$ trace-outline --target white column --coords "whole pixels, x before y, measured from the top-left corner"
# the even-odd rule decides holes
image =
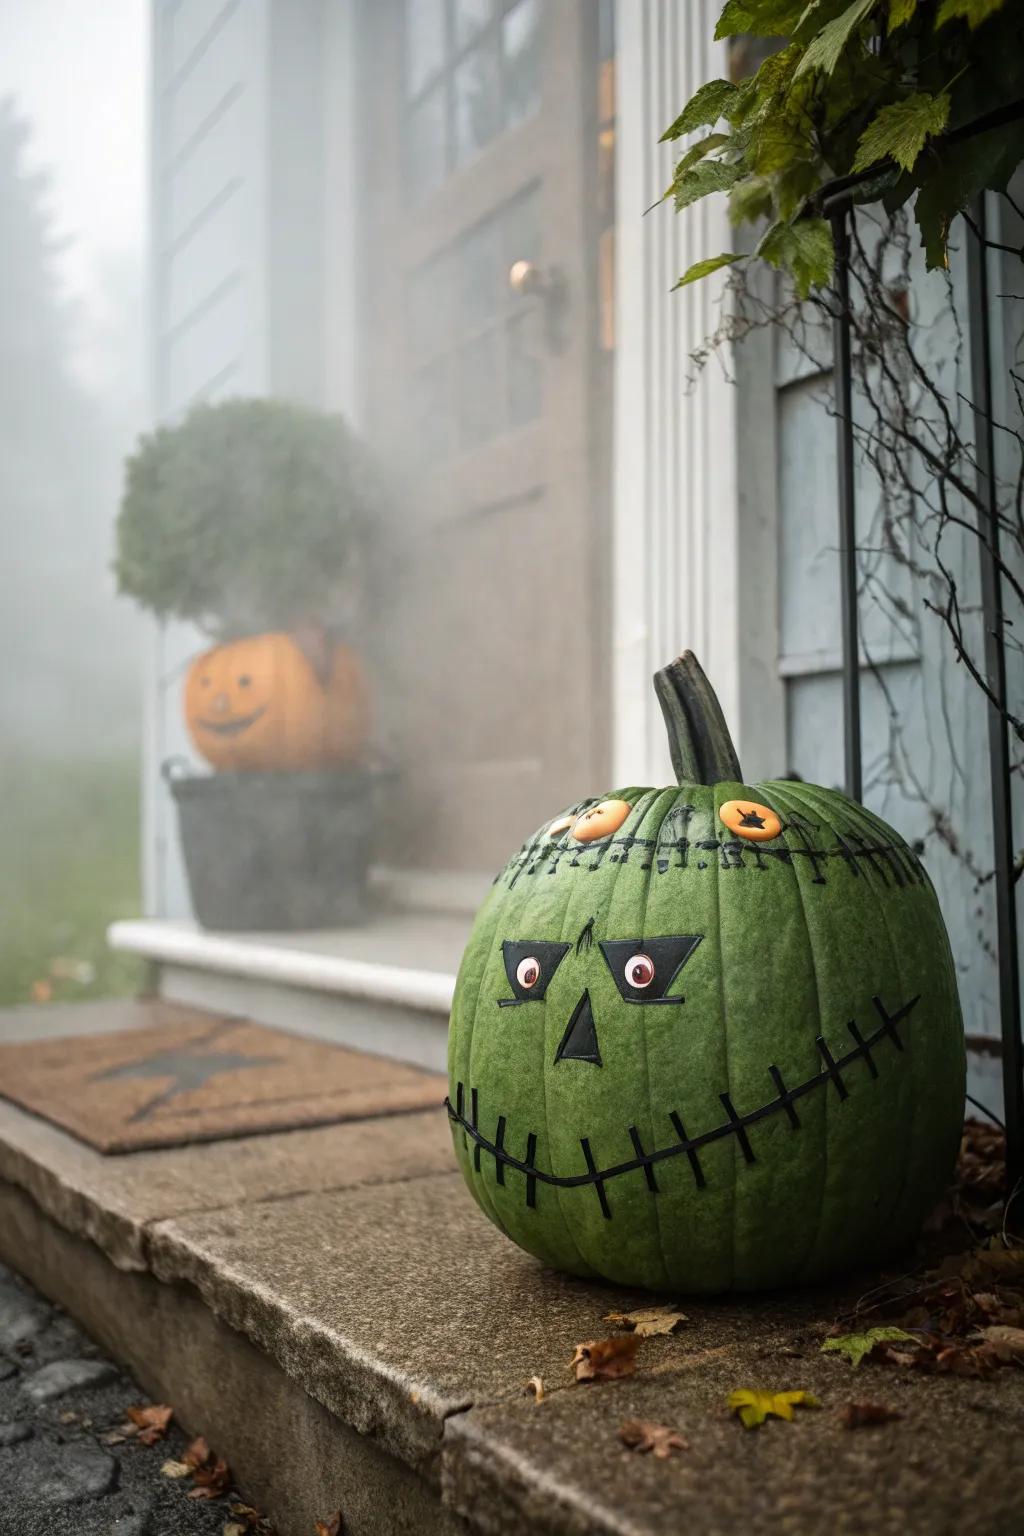
[[[682,145],[659,144],[660,136],[701,83],[727,74],[726,47],[712,40],[721,0],[627,0],[618,7],[617,278],[613,620],[614,673],[613,776],[615,782],[672,782],[661,717],[650,683],[652,673],[686,647],[694,650],[711,678],[732,727],[738,716],[737,510],[734,390],[714,360],[692,387],[690,354],[717,328],[723,278],[716,276],[673,293],[673,284],[693,262],[732,248],[724,198],[708,199],[676,215],[670,203],[647,212],[668,186]]]

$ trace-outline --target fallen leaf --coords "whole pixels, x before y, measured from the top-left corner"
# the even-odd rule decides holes
[[[841,1353],[855,1367],[879,1345],[898,1341],[918,1342],[915,1336],[898,1327],[874,1327],[860,1333],[853,1333],[826,1338],[821,1347],[822,1352]]]
[[[64,1411],[59,1416],[59,1422],[66,1425],[77,1422],[78,1418],[78,1414],[73,1411]]]
[[[227,1492],[231,1484],[230,1473],[226,1462],[221,1458],[211,1458],[208,1463],[193,1470],[193,1486],[188,1495],[190,1499],[215,1499]]]
[[[659,1307],[643,1309],[628,1313],[614,1312],[606,1316],[603,1320],[633,1329],[639,1337],[645,1337],[670,1334],[689,1318],[686,1314],[669,1305]]]
[[[1004,1363],[1015,1363],[1024,1365],[1024,1329],[1002,1325],[991,1325],[977,1330],[970,1338],[981,1340],[986,1350]]]
[[[115,1430],[104,1434],[101,1438],[103,1443],[109,1445],[124,1443],[127,1438],[123,1433]]]
[[[163,1476],[174,1479],[187,1477],[192,1470],[186,1462],[170,1459],[164,1462],[160,1469]]]
[[[152,1445],[164,1437],[173,1415],[173,1408],[168,1405],[155,1404],[127,1408],[128,1420],[136,1427],[138,1441],[143,1444]]]
[[[879,1425],[903,1418],[900,1413],[881,1404],[866,1402],[859,1403],[851,1402],[839,1411],[838,1418],[845,1428],[854,1429],[874,1425]]]
[[[231,1520],[222,1526],[222,1536],[247,1536],[250,1527],[233,1520]]]
[[[536,1403],[544,1401],[545,1393],[543,1382],[541,1376],[532,1376],[527,1383],[525,1390],[528,1392],[532,1392]]]
[[[689,1442],[676,1431],[665,1425],[646,1420],[630,1420],[623,1423],[618,1432],[619,1439],[627,1447],[641,1454],[652,1452],[657,1459],[665,1459],[677,1451],[690,1450]]]
[[[750,1429],[758,1427],[771,1415],[789,1421],[794,1417],[793,1410],[794,1406],[819,1407],[820,1403],[813,1395],[803,1390],[778,1392],[774,1393],[749,1389],[739,1389],[729,1393],[728,1402],[729,1409],[738,1415],[745,1428]]]
[[[342,1515],[340,1509],[325,1521],[317,1520],[315,1524],[315,1536],[341,1536],[343,1529]]]
[[[193,1470],[200,1467],[210,1460],[211,1454],[210,1448],[204,1437],[198,1436],[190,1443],[183,1454],[183,1460],[188,1467]]]
[[[641,1334],[633,1333],[577,1345],[570,1367],[575,1369],[576,1382],[613,1379],[630,1375],[636,1370],[636,1356],[642,1340]]]

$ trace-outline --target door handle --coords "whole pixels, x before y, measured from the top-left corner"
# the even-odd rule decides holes
[[[537,300],[543,305],[545,339],[550,352],[557,354],[563,351],[567,342],[566,321],[568,302],[568,286],[564,273],[557,267],[543,268],[532,260],[520,259],[513,262],[508,270],[508,287],[516,298]]]

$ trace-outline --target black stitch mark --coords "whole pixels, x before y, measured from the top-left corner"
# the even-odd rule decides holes
[[[640,1159],[645,1159],[644,1149],[636,1126],[629,1126],[629,1133],[634,1149]],[[659,1192],[653,1168],[645,1160],[643,1166],[647,1184],[650,1191],[655,1194]]]
[[[473,1134],[476,1138],[478,1123],[478,1090],[474,1087],[471,1091],[471,1121]],[[479,1140],[474,1140],[474,1168],[476,1172],[480,1171],[481,1146]]]
[[[877,1080],[878,1074],[878,1068],[870,1054],[870,1050],[863,1037],[855,1020],[850,1020],[847,1025],[847,1029],[862,1053],[862,1057],[872,1078]]]
[[[456,1103],[457,1117],[460,1121],[463,1119],[464,1103],[464,1087],[461,1081],[457,1084]],[[468,1144],[465,1129],[462,1130],[462,1143],[465,1148]]]
[[[848,1090],[842,1078],[838,1065],[833,1057],[823,1036],[818,1035],[815,1042],[825,1064],[825,1069],[835,1085],[840,1099],[845,1101],[848,1097]]]
[[[581,1139],[581,1144],[590,1174],[594,1176],[593,1180],[598,1196],[603,1215],[607,1219],[611,1219],[611,1210],[605,1193],[603,1181],[598,1174],[588,1139],[585,1137]]]
[[[895,1047],[901,1052],[905,1049],[896,1029],[896,1025],[908,1014],[913,1003],[906,1005],[893,1016],[889,1016],[880,998],[876,996],[872,1000],[874,1006],[882,1021],[881,1032],[890,1038]],[[873,1039],[868,1043],[874,1043]],[[913,1001],[917,1001],[916,997]]]
[[[917,994],[890,1016],[878,996],[871,1000],[882,1021],[881,1026],[836,1060],[820,1035],[817,1044],[826,1064],[817,1074],[744,1115],[738,1115],[727,1095],[720,1095],[728,1116],[726,1122],[693,1138],[687,1137],[681,1119],[674,1110],[668,1114],[679,1141],[672,1145],[649,1152],[639,1152],[635,1159],[599,1170],[595,1166],[587,1139],[581,1140],[589,1170],[584,1174],[561,1176],[538,1170],[535,1165],[537,1136],[529,1133],[525,1162],[512,1157],[497,1142],[491,1143],[461,1114],[462,1085],[457,1083],[456,1108],[445,1098],[446,1113],[486,1151],[507,1166],[525,1174],[527,1206],[535,1206],[537,1181],[562,1189],[598,1185],[603,1210],[608,1214],[604,1185],[608,1180],[686,1153],[698,1188],[706,1187],[706,1179],[695,1155],[698,1149],[735,1134],[749,1161],[754,1158],[745,1134],[747,1127],[783,1109],[788,1113],[795,1101],[834,1080],[844,1100],[849,1094],[840,1071],[868,1055],[873,1047],[886,1037],[902,1052],[904,1047],[895,1027],[907,1018],[921,998]],[[781,1080],[772,1075],[777,1087]]]
[[[596,916],[591,916],[581,931],[576,941],[575,948],[576,954],[580,954],[584,948],[588,950],[592,947],[593,941],[593,932]]]
[[[504,1163],[503,1158],[504,1138],[506,1123],[506,1116],[499,1116],[495,1138],[495,1165],[496,1183],[504,1186]]]
[[[801,1123],[784,1083],[780,1069],[775,1065],[771,1065],[768,1070],[778,1091],[780,1105],[785,1111],[794,1129],[801,1129]],[[872,1075],[878,1075],[873,1071]]]
[[[525,1163],[521,1165],[516,1164],[506,1154],[502,1153],[503,1159],[511,1165],[520,1166],[527,1175],[526,1186],[526,1203],[529,1208],[534,1208],[536,1204],[536,1184],[537,1180],[534,1166],[535,1162],[537,1139],[536,1134],[531,1132],[528,1136]],[[497,1148],[494,1153],[497,1157]]]
[[[695,1180],[696,1187],[701,1190],[706,1184],[706,1179],[699,1161],[696,1151],[688,1139],[682,1122],[677,1112],[671,1111],[669,1117],[680,1143],[684,1146]]]
[[[751,1147],[745,1128],[743,1118],[737,1115],[728,1093],[721,1093],[719,1097],[734,1130],[745,1160],[749,1165],[756,1161],[755,1155]]]

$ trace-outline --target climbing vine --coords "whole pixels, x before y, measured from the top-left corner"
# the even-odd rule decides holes
[[[733,225],[769,221],[752,255],[788,272],[802,297],[831,278],[834,261],[833,237],[822,193],[839,179],[859,202],[880,203],[889,216],[911,203],[929,269],[947,267],[951,225],[983,189],[1003,191],[1024,154],[1024,108],[1020,62],[1024,31],[1019,0],[781,0],[726,0],[716,30],[717,39],[762,38],[774,49],[747,79],[709,81],[697,91],[662,137],[669,142],[688,141],[665,196],[680,211],[712,193],[726,192]],[[750,258],[730,250],[696,262],[679,280],[679,287]]]

